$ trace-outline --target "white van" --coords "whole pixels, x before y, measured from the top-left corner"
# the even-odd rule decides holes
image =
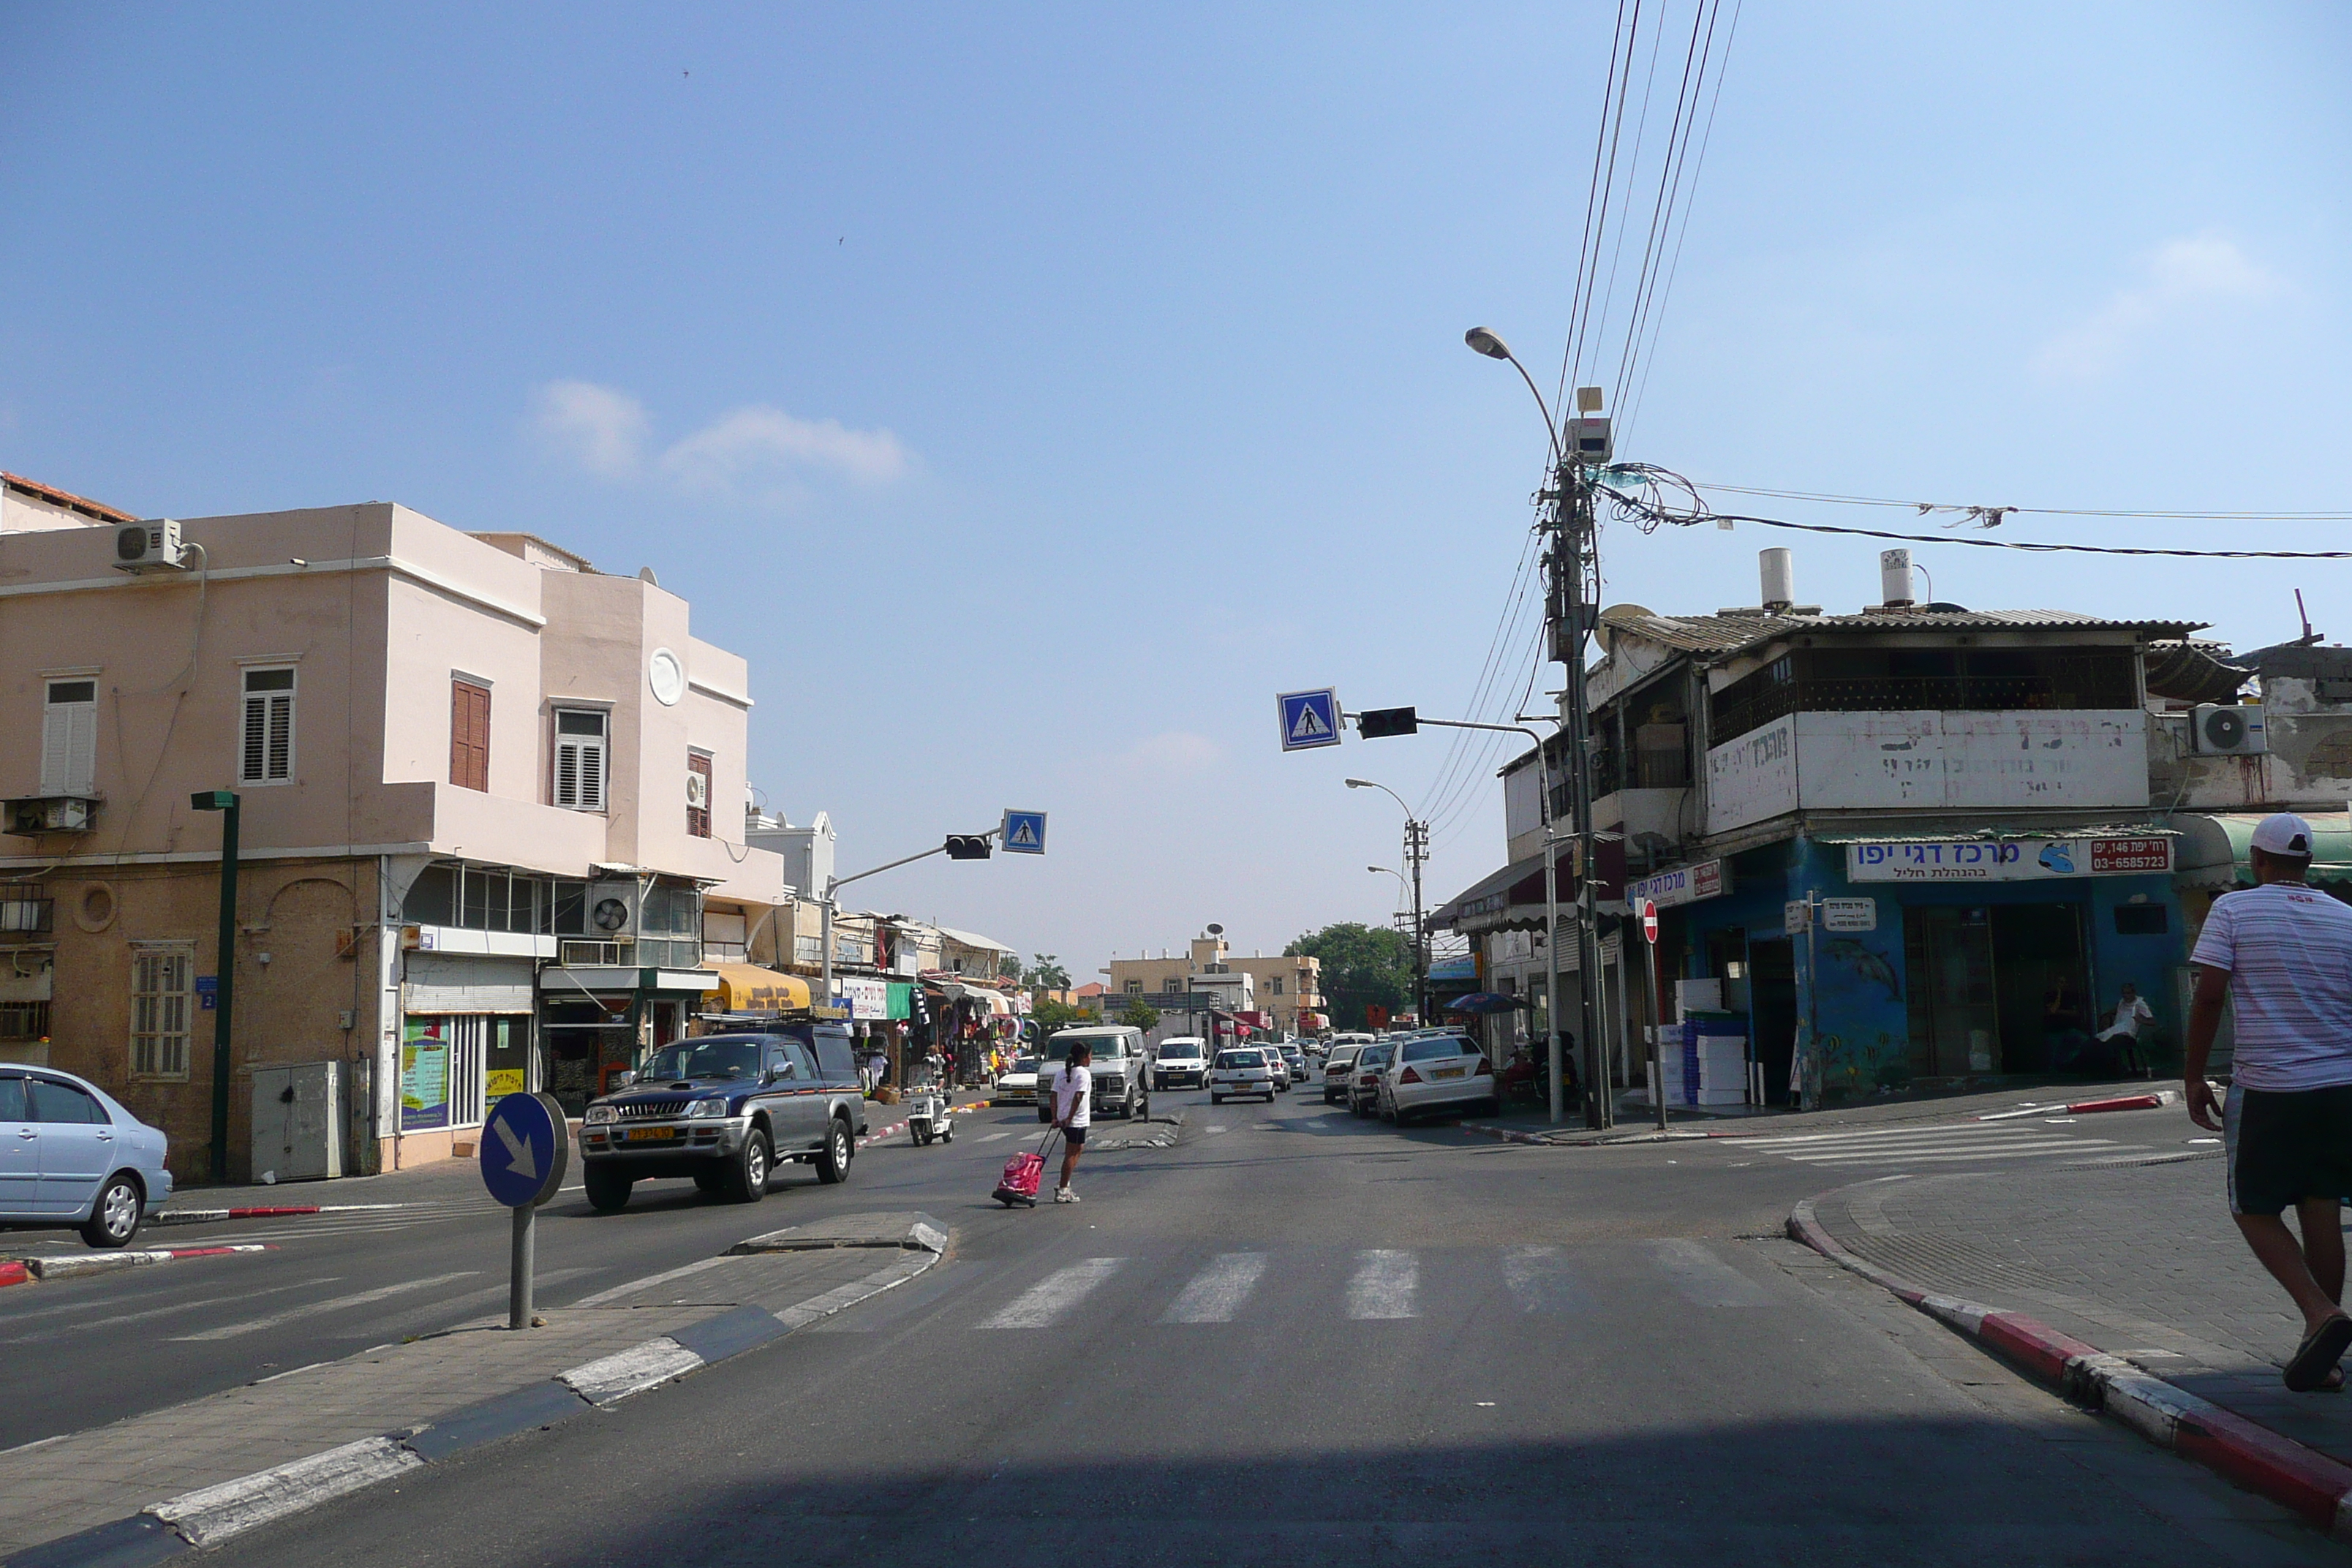
[[[1160,1042],[1154,1055],[1150,1086],[1156,1091],[1176,1087],[1199,1087],[1205,1083],[1208,1068],[1206,1039],[1196,1037],[1168,1037]]]

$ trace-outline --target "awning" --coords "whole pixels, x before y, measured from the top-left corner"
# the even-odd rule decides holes
[[[755,965],[734,963],[714,963],[704,966],[717,976],[716,1010],[733,1013],[756,1013],[805,1010],[811,1005],[812,993],[806,980]]]
[[[1433,927],[1475,933],[1503,930],[1542,930],[1544,923],[1543,857],[1539,852],[1489,875],[1442,906],[1429,919]],[[1599,895],[1604,901],[1622,899],[1626,870],[1626,847],[1622,834],[1598,836]],[[1556,892],[1565,920],[1575,896],[1575,843],[1564,840],[1556,846]]]
[[[2175,886],[2186,889],[2218,889],[2253,881],[2249,857],[2252,835],[2264,814],[2184,814],[2170,819],[2184,836],[2176,851]],[[2318,882],[2352,882],[2352,822],[2342,813],[2304,814],[2314,833],[2315,852],[2309,879]]]

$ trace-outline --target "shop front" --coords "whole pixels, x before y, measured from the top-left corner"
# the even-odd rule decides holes
[[[1843,835],[1782,841],[1742,855],[1719,868],[1721,892],[1661,910],[1661,965],[1666,978],[1716,983],[1688,992],[1694,1007],[1732,1015],[1744,1023],[1767,1101],[1850,1099],[1875,1092],[2019,1077],[2111,1076],[2123,1066],[2116,1047],[2097,1037],[2126,980],[2156,1007],[2158,1021],[2141,1044],[2157,1061],[2177,1060],[2181,1018],[2168,999],[2182,951],[2179,901],[2172,886],[2174,832],[2133,826],[2066,831],[2053,837]]]
[[[615,965],[551,965],[539,971],[538,1012],[542,1040],[543,1088],[559,1100],[569,1116],[582,1116],[589,1100],[607,1091],[613,1074],[635,1070],[645,1053],[688,1035],[691,1019],[705,1010],[707,998],[721,988],[721,977],[712,970]]]
[[[405,1165],[465,1152],[492,1106],[506,1095],[539,1088],[533,1053],[533,961],[528,957],[415,952],[403,954],[397,1163]]]

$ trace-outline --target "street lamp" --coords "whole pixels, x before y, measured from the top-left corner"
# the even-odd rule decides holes
[[[1390,795],[1406,813],[1404,854],[1412,871],[1410,886],[1413,921],[1412,946],[1415,1014],[1419,1023],[1427,1024],[1429,1016],[1426,973],[1425,931],[1423,918],[1422,870],[1427,858],[1428,839],[1427,825],[1415,819],[1410,806],[1392,789],[1373,781],[1349,778],[1343,781],[1350,790],[1370,787]]]

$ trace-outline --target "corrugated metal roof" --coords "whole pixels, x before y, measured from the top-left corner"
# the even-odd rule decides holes
[[[2011,630],[2072,631],[2128,631],[2177,638],[2203,628],[2206,624],[2165,620],[2115,620],[2048,608],[1958,612],[1925,612],[1832,616],[1746,614],[1675,616],[1615,610],[1604,611],[1601,619],[1611,627],[1693,654],[1728,654],[1794,635],[1813,634]]]

